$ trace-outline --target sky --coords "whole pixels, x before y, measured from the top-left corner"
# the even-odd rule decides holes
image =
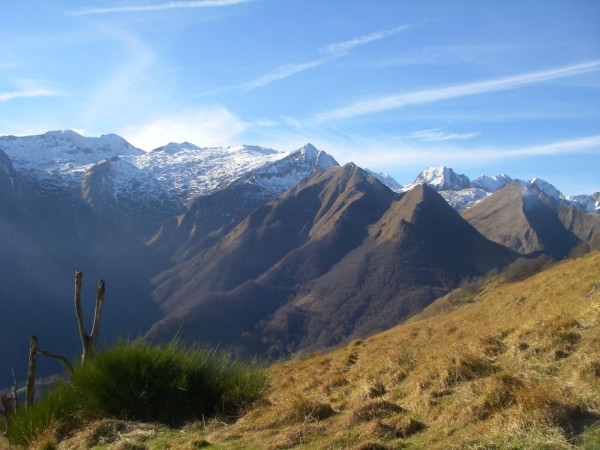
[[[552,183],[566,195],[589,194],[600,189],[600,0],[441,0],[180,0],[24,0],[0,2],[0,135],[28,135],[69,128],[87,136],[117,133],[135,146],[148,151],[171,142],[190,142],[199,146],[259,145],[289,152],[309,142],[335,157],[340,164],[353,162],[362,167],[389,174],[401,184],[408,184],[427,166],[447,166],[472,178],[503,173],[525,180],[537,177]]]

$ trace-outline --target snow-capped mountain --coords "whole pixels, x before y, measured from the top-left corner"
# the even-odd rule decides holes
[[[70,186],[76,185],[80,182],[83,175],[93,164],[116,156],[133,157],[144,155],[143,151],[136,148],[117,135],[105,135],[98,137],[84,137],[72,131],[51,131],[41,135],[19,137],[11,136],[0,136],[0,147],[11,160],[15,169],[20,171],[27,176],[33,176],[44,181],[58,182]]]
[[[393,177],[386,173],[377,173],[368,169],[364,169],[367,173],[376,178],[388,187],[395,192],[402,192],[403,188]]]
[[[439,167],[428,167],[419,174],[413,183],[403,188],[404,191],[408,191],[417,185],[426,184],[439,192],[451,190],[456,191],[473,187],[472,186],[470,180],[466,175],[458,174],[451,169],[446,167],[441,166]]]
[[[180,144],[172,143],[135,158],[131,158],[129,162],[136,168],[138,172],[130,172],[133,176],[129,180],[125,174],[119,178],[120,190],[124,189],[134,181],[141,182],[139,175],[143,174],[142,178],[148,178],[161,185],[163,189],[171,192],[176,195],[187,205],[200,196],[209,194],[227,185],[247,173],[285,157],[288,153],[255,146],[247,146],[243,145],[221,148],[201,148],[187,142]]]
[[[514,181],[510,176],[503,174],[492,176],[482,175],[476,179],[471,182],[471,184],[474,188],[478,188],[490,193],[495,192]]]
[[[256,146],[243,145],[220,148],[199,147],[190,143],[171,143],[147,153],[136,148],[119,136],[112,134],[95,137],[84,137],[73,131],[51,131],[41,135],[20,137],[10,136],[0,137],[0,150],[7,155],[16,171],[44,186],[51,188],[63,188],[80,194],[89,203],[109,205],[116,202],[126,208],[139,207],[143,209],[148,205],[161,217],[183,211],[197,198],[213,193],[234,182],[257,185],[265,195],[272,197],[280,194],[319,169],[323,170],[338,164],[332,157],[308,144],[295,152],[284,152]],[[402,187],[388,175],[368,172],[396,192],[405,192],[420,184],[426,184],[438,191],[453,207],[459,211],[469,207],[514,181],[537,189],[560,202],[591,212],[600,212],[599,194],[566,197],[549,183],[537,178],[527,182],[513,179],[507,175],[488,176],[484,175],[474,180],[442,166],[425,168],[410,185]]]
[[[589,212],[600,213],[600,193],[570,197],[565,196],[553,185],[539,178],[534,178],[529,181],[524,181],[517,179],[513,179],[507,175],[503,174],[492,176],[483,175],[472,181],[465,175],[454,172],[451,168],[443,167],[428,167],[418,175],[414,182],[402,188],[401,192],[405,192],[420,184],[426,184],[438,191],[452,207],[459,211],[469,208],[493,193],[513,182],[518,182],[521,186],[533,188],[544,193],[558,202],[567,204]]]
[[[312,144],[309,143],[299,149],[278,160],[264,165],[258,169],[252,170],[234,182],[236,184],[253,184],[261,189],[268,196],[274,198],[298,183],[303,179],[311,175],[317,171],[321,171],[338,165],[335,159],[326,153],[315,148]]]
[[[187,142],[179,144],[172,143],[149,152],[145,152],[134,147],[116,135],[107,135],[96,138],[82,136],[72,131],[52,131],[42,135],[21,137],[9,136],[0,137],[0,147],[12,161],[13,166],[27,177],[72,190],[82,188],[84,199],[101,196],[119,201],[158,201],[172,204],[189,205],[198,197],[212,193],[245,176],[249,177],[266,189],[281,193],[312,173],[315,168],[323,169],[337,164],[333,158],[309,144],[293,153],[278,151],[262,147],[241,145],[222,148],[203,148]],[[281,161],[279,165],[272,164]]]

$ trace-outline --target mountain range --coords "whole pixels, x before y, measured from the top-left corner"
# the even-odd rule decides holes
[[[114,134],[89,139],[71,131],[56,131],[37,136],[0,136],[0,358],[10,366],[25,367],[28,335],[37,334],[44,349],[76,355],[78,343],[72,307],[72,276],[76,267],[85,272],[84,295],[92,301],[96,278],[107,279],[107,298],[101,334],[107,342],[117,335],[143,335],[152,340],[165,340],[177,335],[190,340],[212,343],[274,358],[299,349],[329,347],[388,328],[413,315],[464,281],[506,266],[518,258],[547,254],[555,258],[600,248],[600,193],[568,198],[543,180],[519,181],[503,175],[472,180],[447,168],[427,168],[410,186],[402,187],[391,178],[350,164],[341,166],[329,155],[309,144],[291,153],[253,146],[202,148],[189,143],[171,144],[145,153]],[[8,372],[0,374],[0,386],[8,382]]]

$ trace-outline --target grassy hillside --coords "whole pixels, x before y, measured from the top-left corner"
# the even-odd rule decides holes
[[[427,318],[416,320],[324,355],[302,356],[270,368],[271,387],[264,399],[232,425],[217,420],[189,425],[181,430],[111,421],[99,422],[62,444],[60,448],[205,448],[304,449],[341,448],[371,449],[420,448],[434,449],[463,448],[600,448],[600,252],[580,258],[564,262],[522,281],[506,282],[501,277],[486,282],[477,289],[466,289],[463,295],[441,299],[439,304],[452,303],[452,308],[441,307]]]

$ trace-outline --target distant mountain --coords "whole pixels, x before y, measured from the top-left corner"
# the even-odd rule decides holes
[[[249,182],[248,177],[255,176],[254,184],[261,183],[261,190],[270,198],[282,192],[310,174],[309,165],[324,168],[337,163],[328,155],[309,144],[298,151],[296,157],[290,154],[256,146],[238,146],[222,148],[202,148],[186,142],[181,144],[172,143],[149,152],[143,152],[116,135],[106,135],[98,138],[84,137],[72,131],[52,131],[42,135],[21,137],[9,136],[0,137],[0,149],[8,156],[15,168],[28,179],[49,190],[59,189],[71,192],[77,197],[81,197],[96,210],[111,214],[115,220],[125,223],[148,238],[169,218],[182,213],[198,198],[217,192],[235,181]],[[276,169],[269,164],[285,159]],[[254,171],[264,166],[263,173]]]
[[[409,190],[418,185],[426,184],[437,191],[447,191],[449,190],[456,191],[473,187],[469,179],[466,175],[458,174],[449,168],[443,167],[428,167],[418,175],[414,182],[402,189],[406,191]]]
[[[351,164],[315,174],[278,198],[256,209],[229,233],[212,245],[158,277],[155,295],[166,316],[151,328],[147,336],[152,339],[161,339],[177,333],[187,338],[236,346],[276,356],[290,349],[331,346],[353,337],[384,329],[419,311],[431,301],[456,286],[464,277],[484,274],[492,268],[505,265],[517,257],[513,252],[486,239],[465,221],[433,190],[425,186],[418,186],[400,198],[375,178],[356,166]]]
[[[515,181],[462,212],[463,217],[489,239],[521,253],[545,252],[558,259],[566,257],[573,248],[580,244],[586,245],[590,249],[595,250],[600,249],[600,215],[586,212],[556,199],[557,191],[538,179],[524,185]]]
[[[160,230],[150,242],[152,248],[157,249],[172,256],[175,261],[183,260],[215,242],[218,237],[230,231],[256,208],[266,202],[275,198],[304,179],[338,164],[331,156],[309,144],[283,158],[248,172],[222,189],[210,194],[199,197],[190,205],[189,210],[180,216],[174,217],[164,223]]]
[[[580,195],[572,197],[566,197],[551,184],[538,178],[534,178],[527,182],[512,178],[505,174],[497,175],[492,177],[483,175],[472,181],[466,175],[456,174],[451,168],[443,167],[429,167],[419,174],[414,182],[404,187],[399,191],[407,191],[420,184],[426,184],[438,191],[452,207],[459,211],[466,209],[476,204],[491,194],[516,181],[524,187],[529,186],[533,187],[559,202],[568,205],[594,213],[600,213],[600,193],[595,193],[591,195]]]
[[[394,178],[389,175],[385,173],[377,173],[372,171],[368,169],[365,169],[367,173],[368,173],[376,178],[388,187],[395,192],[402,192],[403,188]]]

